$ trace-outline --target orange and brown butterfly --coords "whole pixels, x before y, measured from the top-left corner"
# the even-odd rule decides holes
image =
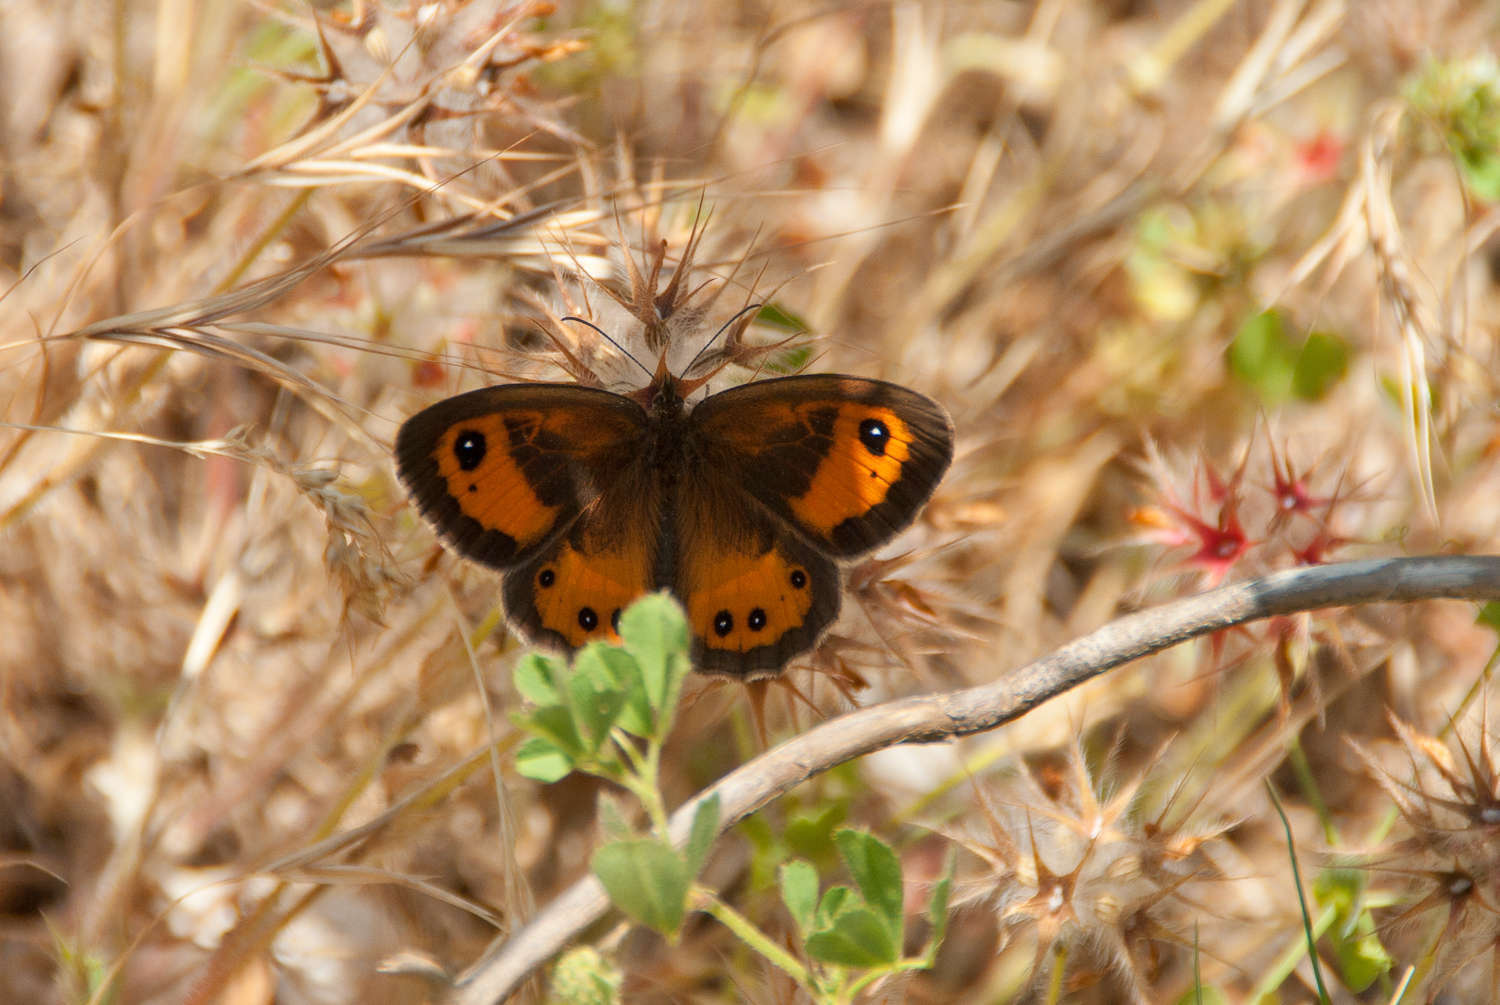
[[[928,397],[894,383],[830,373],[757,380],[696,399],[716,372],[691,379],[668,372],[665,353],[646,387],[625,394],[565,383],[516,383],[482,388],[439,401],[405,421],[394,448],[399,477],[420,511],[450,548],[467,558],[503,572],[502,604],[512,625],[530,642],[573,650],[591,639],[612,637],[621,610],[646,591],[668,589],[687,609],[696,670],[750,679],[775,675],[794,657],[811,649],[839,615],[843,586],[840,564],[890,540],[913,521],[950,465],[954,432],[946,410]]]

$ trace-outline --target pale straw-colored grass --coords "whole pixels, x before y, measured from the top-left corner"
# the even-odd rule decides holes
[[[915,528],[852,571],[848,615],[780,689],[695,683],[665,781],[674,804],[777,740],[856,703],[986,682],[1138,605],[1314,560],[1493,549],[1498,526],[1496,212],[1464,187],[1437,116],[1414,109],[1408,84],[1425,59],[1468,61],[1498,30],[1490,7],[1441,0],[859,5],[344,5],[97,5],[14,0],[3,16],[0,214],[0,999],[23,1001],[424,1001],[586,870],[601,787],[579,778],[540,788],[515,775],[510,667],[520,649],[498,615],[498,577],[445,555],[402,498],[388,454],[399,421],[444,394],[503,379],[641,380],[632,363],[566,314],[585,315],[652,366],[655,338],[683,361],[744,305],[765,298],[809,329],[731,328],[720,358],[741,379],[786,361],[901,381],[944,402],[959,429],[954,467]],[[1029,990],[1079,1001],[1175,1000],[1200,977],[1238,1001],[1263,988],[1300,1001],[1313,985],[1285,839],[1263,786],[1281,792],[1305,884],[1329,863],[1361,866],[1366,923],[1394,957],[1379,998],[1409,971],[1415,988],[1480,1001],[1492,990],[1494,898],[1461,901],[1437,881],[1455,856],[1489,898],[1485,808],[1495,799],[1481,679],[1495,642],[1469,605],[1436,603],[1309,613],[1249,626],[1102,677],[995,733],[868,758],[806,783],[762,813],[769,830],[846,819],[899,845],[914,883],[932,879],[947,847],[959,847],[960,902],[938,970],[890,991],[932,1001],[1008,1000]],[[630,1000],[787,1000],[786,985],[714,924],[692,924],[680,942],[587,932],[626,969]],[[1271,307],[1291,344],[1327,332],[1348,349],[1348,369],[1316,397],[1285,396],[1225,365],[1237,331]],[[734,834],[721,841],[708,878],[773,932],[787,924],[759,883],[774,865],[767,848]],[[1326,935],[1323,973],[1338,1001],[1352,996]]]

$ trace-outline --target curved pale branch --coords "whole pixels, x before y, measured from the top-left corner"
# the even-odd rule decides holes
[[[901,743],[934,742],[993,729],[1103,672],[1184,641],[1245,622],[1322,608],[1443,598],[1477,600],[1500,600],[1500,556],[1435,556],[1361,561],[1292,570],[1228,586],[1122,617],[1041,659],[998,677],[994,682],[958,691],[905,698],[854,711],[819,725],[741,766],[678,809],[670,821],[674,841],[683,844],[697,804],[716,794],[721,800],[720,832],[805,780],[858,756]],[[448,1000],[456,1005],[499,1002],[610,908],[599,881],[589,876],[577,882],[506,940],[497,942],[459,978]]]

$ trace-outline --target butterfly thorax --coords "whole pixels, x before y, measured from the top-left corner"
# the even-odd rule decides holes
[[[675,379],[669,377],[664,380],[655,382],[646,389],[650,396],[647,408],[653,424],[666,425],[682,423],[686,413],[684,397]]]
[[[682,473],[682,463],[687,452],[687,436],[689,425],[689,414],[683,397],[675,380],[669,376],[653,383],[648,411],[649,419],[644,458],[646,469],[652,472],[660,486],[669,492],[674,489]]]

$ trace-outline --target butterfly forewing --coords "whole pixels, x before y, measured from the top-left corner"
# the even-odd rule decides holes
[[[707,398],[693,413],[694,431],[706,455],[719,457],[718,465],[735,472],[746,491],[833,557],[848,558],[876,548],[911,523],[942,477],[953,456],[953,428],[945,411],[933,400],[902,387],[879,381],[832,375],[810,375],[751,383]]]
[[[533,556],[604,492],[631,458],[637,456],[647,425],[646,412],[631,400],[604,391],[571,385],[531,384],[483,388],[440,401],[409,419],[401,428],[396,441],[397,473],[423,515],[459,554],[495,568],[506,569]]]

